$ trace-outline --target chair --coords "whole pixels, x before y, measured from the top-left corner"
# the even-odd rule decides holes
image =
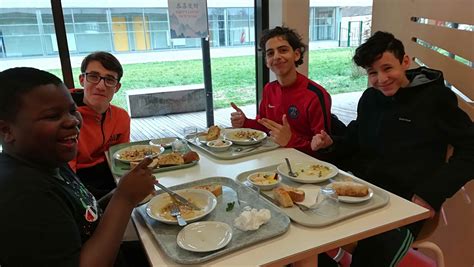
[[[427,220],[424,224],[420,232],[411,247],[407,254],[398,265],[400,267],[407,267],[411,266],[424,267],[428,267],[432,266],[443,267],[445,266],[444,262],[444,256],[443,252],[439,246],[433,242],[429,241],[430,236],[433,234],[437,227],[439,222],[440,212],[437,212],[433,218]],[[435,261],[433,262],[427,257],[423,254],[413,249],[425,249],[431,251],[435,256]],[[433,265],[434,262],[437,265]]]
[[[440,247],[436,244],[430,241],[429,242],[429,237],[433,234],[437,227],[439,222],[440,212],[437,212],[433,218],[426,220],[419,234],[404,258],[399,262],[398,267],[445,267],[444,255]],[[348,252],[341,251],[340,248],[337,248],[326,252],[330,257],[335,259],[341,267],[346,267],[350,266],[352,255]],[[431,251],[435,256],[435,260],[434,260],[420,252],[416,249],[425,249]],[[347,250],[351,252],[351,249]]]

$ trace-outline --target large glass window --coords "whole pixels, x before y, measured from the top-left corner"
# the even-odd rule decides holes
[[[57,55],[57,48],[55,53],[52,47],[57,47],[57,43],[54,28],[44,29],[43,25],[49,23],[47,16],[43,19],[44,14],[51,14],[51,8],[39,7],[34,7],[34,2],[32,8],[12,8],[0,7],[0,71],[14,67],[33,67],[46,70],[60,68],[60,62],[58,56],[51,56],[43,59],[42,57],[46,55]]]
[[[130,3],[124,0],[111,1],[105,0],[92,0],[76,1],[62,0],[66,32],[75,86],[80,87],[78,79],[80,72],[79,68],[82,60],[90,52],[103,50],[113,53],[123,65],[124,69],[121,88],[113,99],[114,104],[127,108],[126,94],[127,90],[167,87],[203,83],[201,38],[171,39],[167,7],[159,7],[152,1],[139,1],[135,7],[130,7]],[[254,31],[254,17],[253,6],[241,8],[219,6],[209,7],[208,12],[212,63],[214,108],[228,107],[231,100],[241,105],[255,105],[255,67],[254,50],[251,45],[255,42]],[[9,0],[8,8],[0,7],[0,70],[12,66],[22,66],[29,65],[49,70],[59,76],[62,75],[58,58],[59,54],[52,11],[44,6],[50,0],[35,0],[42,5],[25,8],[23,4],[16,5],[14,0]],[[223,50],[232,45],[232,51]],[[213,53],[215,48],[220,53]]]

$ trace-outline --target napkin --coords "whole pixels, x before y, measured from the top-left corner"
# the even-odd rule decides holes
[[[267,209],[262,209],[258,210],[249,206],[245,206],[243,211],[234,221],[234,226],[239,229],[243,231],[253,230],[257,230],[261,225],[269,221],[271,217],[271,212]]]
[[[312,184],[306,184],[296,188],[305,192],[305,199],[301,202],[296,202],[297,204],[310,208],[316,204],[320,190],[320,186],[319,186]]]

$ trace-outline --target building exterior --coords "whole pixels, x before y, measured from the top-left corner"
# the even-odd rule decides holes
[[[140,52],[199,47],[201,43],[199,39],[171,39],[167,5],[167,0],[110,0],[63,0],[62,4],[70,54],[84,54],[99,50],[121,53]],[[0,58],[47,56],[57,55],[58,51],[51,8],[49,0],[23,1],[3,0],[0,9]],[[253,0],[208,0],[209,39],[211,47],[249,46],[255,44]],[[366,17],[359,17],[370,22],[371,2],[367,0],[351,1],[327,1],[310,1],[310,41],[335,40],[342,46],[350,45],[346,23],[352,19],[342,14],[352,14],[348,10],[355,6]],[[362,21],[349,23],[357,29],[362,31]],[[356,46],[360,40],[360,32],[352,29],[352,33],[359,41],[352,43]]]

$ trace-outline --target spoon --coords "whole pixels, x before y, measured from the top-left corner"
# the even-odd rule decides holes
[[[287,164],[289,170],[288,174],[293,177],[297,177],[298,175],[298,174],[292,171],[291,165],[288,159],[289,158],[285,158],[285,160]]]

